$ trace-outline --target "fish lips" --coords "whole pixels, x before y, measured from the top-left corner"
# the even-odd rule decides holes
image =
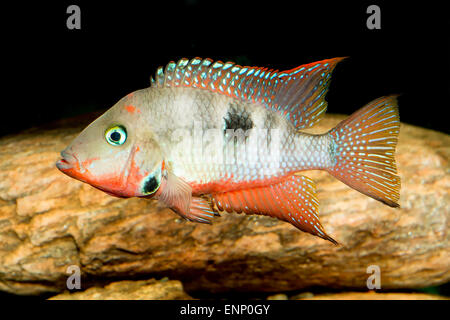
[[[60,154],[62,158],[56,162],[56,167],[61,171],[65,173],[67,171],[74,168],[74,166],[78,163],[77,159],[74,155],[69,153],[65,150],[63,150]]]

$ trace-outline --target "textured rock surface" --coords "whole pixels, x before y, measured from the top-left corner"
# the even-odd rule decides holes
[[[387,293],[365,292],[347,292],[345,293],[326,294],[316,295],[311,297],[300,299],[303,300],[448,300],[448,298],[442,296],[430,294],[418,293]]]
[[[90,119],[62,121],[58,126],[50,127],[0,139],[0,290],[24,294],[64,291],[70,265],[79,265],[83,276],[93,284],[110,279],[131,279],[138,276],[177,279],[182,281],[186,290],[219,291],[256,291],[279,292],[315,286],[326,286],[344,288],[366,288],[367,267],[374,264],[380,266],[382,288],[415,288],[440,284],[450,280],[450,241],[449,236],[450,194],[450,177],[449,172],[450,136],[440,133],[402,124],[397,152],[397,161],[402,183],[400,209],[390,208],[353,190],[324,172],[304,172],[316,181],[322,222],[328,233],[344,245],[338,247],[299,231],[289,224],[267,217],[224,214],[210,225],[196,224],[182,220],[170,210],[156,207],[154,201],[139,199],[117,199],[62,174],[53,166],[60,152]],[[328,115],[315,130],[322,133],[334,126],[345,117]]]
[[[131,281],[126,281],[114,282],[104,287],[92,287],[84,291],[71,293],[69,292],[63,293],[53,297],[49,300],[178,300],[193,299],[184,292],[181,282],[173,280],[167,281],[162,280],[158,281],[154,279],[149,280]]]

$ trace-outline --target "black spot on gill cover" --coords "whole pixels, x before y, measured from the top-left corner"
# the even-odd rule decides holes
[[[144,184],[143,189],[143,193],[145,194],[149,194],[153,193],[157,190],[159,186],[159,182],[157,180],[155,176],[151,176],[149,177],[148,177]]]
[[[224,132],[229,129],[236,130],[241,129],[245,131],[253,128],[253,122],[250,113],[245,110],[246,109],[236,104],[230,103],[228,110],[224,118],[225,125]]]

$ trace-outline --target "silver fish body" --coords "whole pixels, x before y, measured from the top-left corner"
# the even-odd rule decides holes
[[[179,87],[177,88],[148,88],[139,93],[145,103],[148,125],[154,133],[164,153],[164,157],[170,164],[176,175],[193,184],[212,184],[226,181],[230,179],[244,187],[246,182],[250,184],[299,171],[313,169],[323,169],[334,165],[333,140],[328,134],[314,135],[300,132],[279,112],[265,108],[259,103],[245,101],[205,90]]]

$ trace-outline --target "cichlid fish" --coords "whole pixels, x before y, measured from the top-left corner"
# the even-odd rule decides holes
[[[300,131],[317,123],[325,113],[327,106],[325,99],[333,69],[342,58],[329,59],[305,65],[286,71],[244,66],[207,59],[194,58],[171,62],[165,68],[159,67],[150,87],[130,93],[87,127],[61,154],[62,158],[56,165],[63,173],[89,184],[111,195],[122,197],[144,197],[157,199],[183,217],[191,221],[210,223],[213,217],[221,212],[230,212],[267,215],[289,222],[299,229],[338,244],[324,230],[318,218],[318,203],[314,182],[298,171],[315,169],[325,170],[354,189],[393,207],[398,207],[400,179],[397,175],[394,155],[400,124],[396,96],[387,96],[374,100],[324,134],[307,134]]]

